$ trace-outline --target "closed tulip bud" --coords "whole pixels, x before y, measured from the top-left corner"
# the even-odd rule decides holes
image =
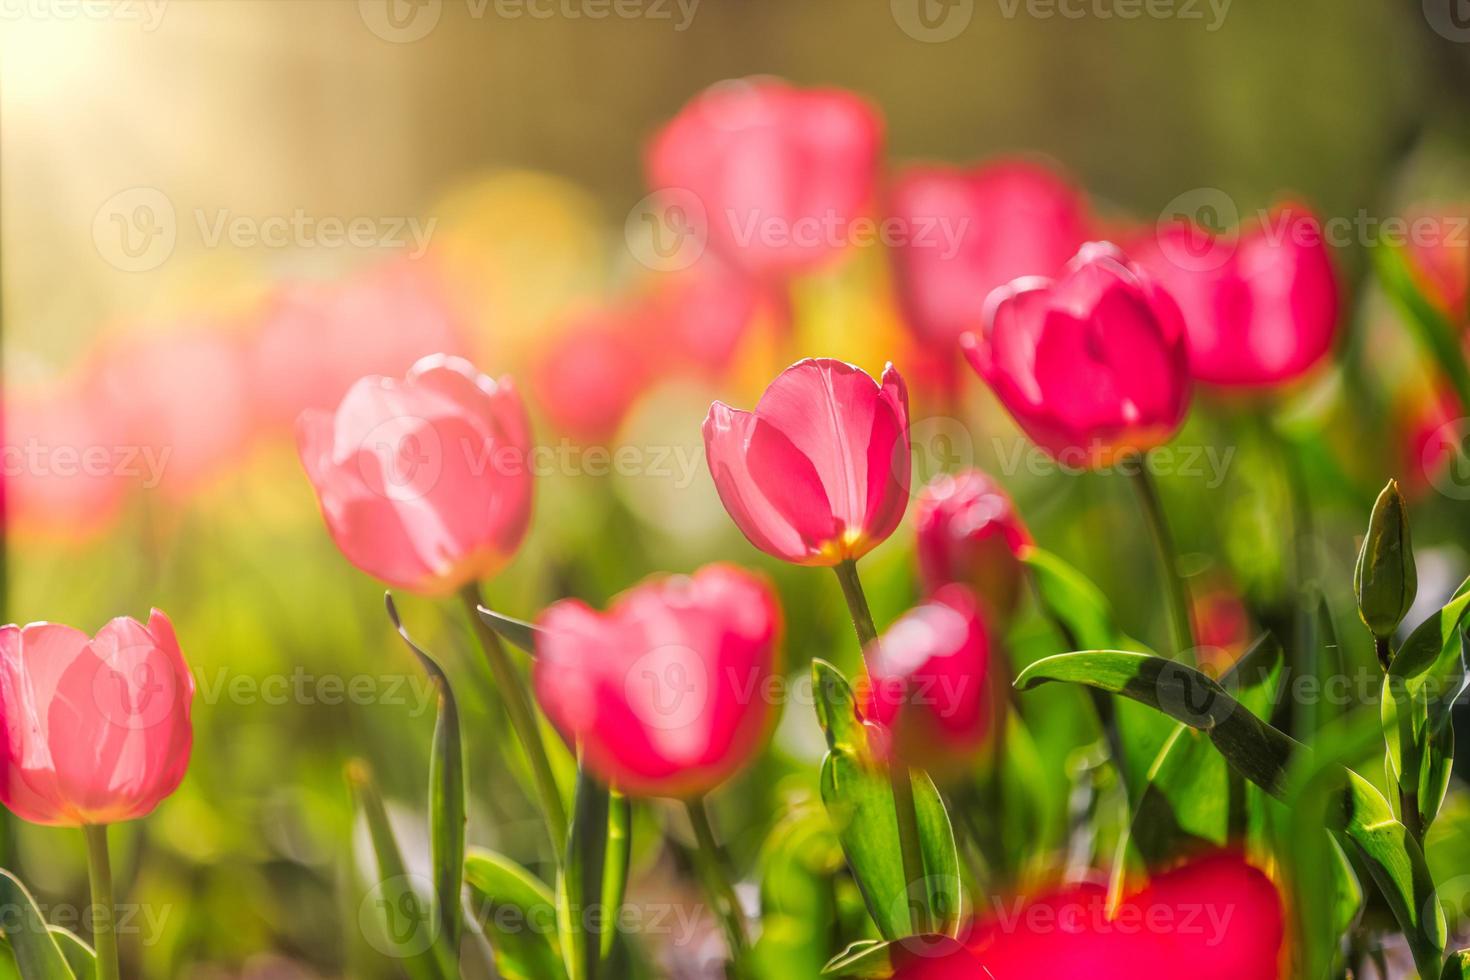
[[[916,551],[920,574],[925,591],[932,593],[951,581],[966,584],[974,590],[998,625],[1010,619],[1020,599],[1023,582],[1022,552],[1032,543],[1008,496],[986,474],[974,469],[951,475],[941,474],[922,489],[915,502]]]
[[[726,511],[754,546],[778,558],[801,565],[830,566],[861,557],[896,530],[907,504],[910,470],[907,388],[896,370],[889,364],[879,383],[854,365],[831,359],[806,359],[788,368],[768,387],[753,412],[740,411],[715,401],[703,426],[708,465]]]
[[[154,609],[146,625],[125,616],[112,620],[93,637],[66,625],[47,623],[0,627],[0,801],[20,818],[43,825],[74,826],[110,824],[144,817],[177,788],[188,766],[192,745],[190,710],[196,688],[168,618]]]
[[[949,584],[899,619],[867,654],[868,675],[859,699],[862,715],[892,732],[892,750],[912,766],[941,772],[961,770],[986,745],[996,713],[991,678],[991,650],[987,628],[973,594],[961,584]]]
[[[1169,440],[1183,421],[1190,395],[1187,348],[1180,313],[1173,300],[1110,243],[1087,243],[1058,278],[1024,277],[990,293],[983,334],[967,334],[961,341],[967,358],[1030,438],[1067,466],[1097,468]]]
[[[1354,591],[1361,619],[1377,639],[1384,640],[1391,637],[1413,603],[1417,590],[1417,579],[1407,516],[1407,506],[1395,480],[1390,480],[1375,502],[1368,530],[1357,559],[1354,578]]]
[[[634,796],[689,797],[706,793],[750,761],[761,748],[775,715],[770,683],[776,675],[780,612],[774,596],[764,580],[735,566],[714,564],[692,574],[650,580],[623,593],[602,614],[575,600],[562,600],[541,615],[534,674],[535,695],[551,721],[569,743],[580,746],[587,765],[603,780]]]
[[[436,355],[421,359],[402,381],[381,377],[361,378],[347,393],[335,413],[309,410],[298,419],[298,448],[331,535],[349,562],[389,585],[429,595],[443,595],[498,571],[514,555],[528,527],[532,498],[529,425],[519,396],[508,380],[493,381],[459,358]]]

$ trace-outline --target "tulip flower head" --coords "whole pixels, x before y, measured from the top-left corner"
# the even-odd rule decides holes
[[[800,89],[775,79],[759,78],[723,82],[701,93],[654,137],[647,152],[646,167],[651,188],[670,193],[695,233],[707,233],[708,244],[736,266],[761,278],[780,278],[808,270],[830,260],[852,239],[851,226],[871,206],[883,138],[881,121],[872,107],[851,92],[833,89]]]
[[[889,364],[878,382],[854,365],[825,358],[805,359],[788,368],[771,383],[751,413],[714,402],[702,430],[711,474],[726,510],[751,543],[764,552],[799,565],[830,566],[861,557],[894,532],[907,505],[910,470],[907,392],[900,374]]]
[[[168,618],[154,609],[146,625],[124,616],[111,621],[93,637],[66,625],[47,623],[0,627],[0,714],[5,740],[0,757],[0,801],[19,817],[38,824],[64,826],[114,823],[144,817],[177,788],[188,766],[192,744],[191,705],[196,689]]]
[[[957,770],[972,760],[987,742],[995,712],[990,674],[991,652],[987,628],[974,595],[963,585],[952,583],[941,587],[933,596],[901,617],[866,655],[867,675],[859,700],[861,715],[891,731],[894,752],[913,766],[934,771]]]
[[[914,507],[919,571],[925,590],[931,594],[947,583],[958,582],[969,585],[999,622],[1012,616],[1021,596],[1023,580],[1022,554],[1032,541],[1006,493],[982,472],[972,469],[956,474],[941,474],[920,490]]]
[[[890,217],[899,219],[910,234],[891,251],[899,294],[908,324],[923,342],[941,346],[952,354],[962,334],[981,329],[985,300],[991,291],[1021,276],[1056,276],[1087,240],[1088,223],[1084,195],[1055,173],[1031,162],[1006,160],[969,170],[935,167],[913,167],[898,176],[887,198]]]
[[[908,953],[898,944],[896,980],[959,980],[971,978],[1031,978],[1084,974],[1094,980],[1189,977],[1201,980],[1279,980],[1286,923],[1282,898],[1273,882],[1236,852],[1224,851],[1201,856],[1154,878],[1110,910],[1106,888],[1089,882],[1034,896],[974,922],[958,944]]]
[[[429,595],[444,595],[498,571],[513,557],[528,527],[533,490],[529,459],[530,428],[519,396],[507,377],[493,382],[460,358],[435,355],[420,360],[402,381],[373,376],[354,383],[334,413],[308,409],[298,420],[298,447],[303,464],[317,494],[328,529],[340,550],[355,566],[390,585]]]
[[[1257,388],[1281,385],[1301,377],[1329,353],[1336,334],[1340,308],[1339,286],[1319,219],[1303,208],[1278,208],[1257,227],[1216,235],[1179,221],[1165,226],[1129,254],[1179,303],[1187,335],[1191,372],[1198,381],[1223,387]]]
[[[776,674],[780,613],[775,597],[764,580],[732,565],[707,565],[688,577],[665,577],[644,582],[616,598],[604,614],[576,600],[561,600],[544,611],[540,619],[533,679],[538,702],[569,744],[580,746],[587,765],[608,783],[636,796],[689,797],[706,793],[746,764],[760,750],[774,718],[768,683]]]
[[[1068,466],[1099,467],[1167,441],[1183,421],[1190,394],[1186,341],[1179,311],[1173,300],[1110,243],[1087,243],[1056,280],[1037,277],[1019,279],[989,294],[983,334],[966,334],[961,343],[968,359],[1031,439]]]

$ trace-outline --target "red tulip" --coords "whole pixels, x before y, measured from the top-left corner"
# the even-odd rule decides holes
[[[533,680],[539,704],[569,743],[580,745],[588,765],[604,780],[633,795],[683,797],[706,793],[748,762],[762,746],[773,717],[770,683],[776,675],[780,613],[775,597],[763,579],[733,566],[717,564],[703,567],[690,577],[667,577],[648,581],[617,597],[603,614],[574,599],[556,602],[541,615]]]
[[[899,619],[866,655],[867,677],[859,702],[863,717],[889,729],[896,754],[918,768],[941,771],[957,769],[973,759],[986,742],[992,726],[994,700],[990,677],[991,655],[989,635],[975,598],[965,586],[950,583]]]
[[[910,475],[907,391],[897,371],[888,364],[880,384],[855,366],[831,359],[805,359],[788,368],[768,387],[752,413],[714,402],[702,428],[709,467],[721,499],[737,525],[754,546],[779,558],[800,564],[832,566],[867,553],[896,529],[905,509]]]
[[[1411,269],[1420,289],[1453,324],[1461,326],[1470,321],[1470,231],[1470,205],[1460,203],[1417,207],[1405,219],[1408,226],[1405,246]]]
[[[1121,456],[1145,450],[1169,439],[1184,419],[1190,391],[1185,338],[1177,306],[1110,243],[1090,243],[1084,246],[1058,279],[1022,278],[992,293],[983,335],[967,334],[961,343],[968,358],[1030,438],[1065,464],[1090,467],[1106,465]]]
[[[382,377],[362,378],[349,390],[334,414],[310,409],[298,419],[298,445],[303,464],[316,492],[330,533],[346,558],[359,568],[393,586],[438,596],[495,573],[510,560],[525,535],[531,510],[530,430],[521,401],[508,377],[493,382],[460,358],[432,355],[416,363],[402,382]]]
[[[1339,319],[1339,288],[1322,229],[1316,217],[1302,208],[1281,208],[1255,228],[1216,237],[1186,223],[1168,224],[1130,253],[1179,304],[1187,331],[1191,371],[1196,380],[1221,386],[1260,387],[1280,385],[1302,376],[1330,351]]]
[[[1007,495],[985,473],[972,469],[954,475],[942,474],[921,489],[916,501],[917,560],[925,590],[932,593],[948,582],[967,583],[986,604],[989,613],[1002,623],[1010,618],[1019,602],[1023,581],[1022,554],[1032,541]]]
[[[872,200],[882,140],[882,123],[872,107],[850,92],[833,89],[798,89],[778,80],[762,78],[721,83],[700,94],[652,139],[645,164],[652,189],[691,195],[703,216],[693,216],[708,233],[708,244],[744,270],[760,276],[784,276],[805,271],[827,260],[852,239],[852,223],[864,215]]]
[[[377,263],[343,280],[292,283],[282,287],[267,309],[254,346],[253,385],[259,409],[269,425],[290,426],[304,409],[327,410],[338,404],[349,388],[360,378],[370,375],[400,376],[419,359],[433,353],[466,354],[465,328],[450,304],[431,260],[423,258]]]
[[[1057,276],[1088,238],[1088,217],[1083,194],[1052,171],[1029,162],[1007,159],[966,170],[944,167],[913,167],[900,174],[889,193],[889,215],[901,220],[907,233],[902,243],[891,250],[898,291],[907,322],[922,341],[952,351],[962,335],[982,328],[985,301],[991,291],[1021,276]]]
[[[144,817],[177,788],[187,768],[192,744],[190,712],[195,686],[167,617],[155,608],[146,626],[126,616],[112,620],[93,637],[61,624],[38,623],[0,628],[0,720],[5,739],[0,758],[0,801],[21,818],[39,824],[67,826],[114,823]]]
[[[609,306],[585,311],[568,321],[536,356],[529,375],[537,402],[557,430],[587,443],[599,443],[612,438],[635,403],[648,388],[658,371],[638,333],[643,325],[638,307],[630,301],[621,301]]]
[[[896,980],[960,980],[964,978],[1026,978],[1071,975],[1080,971],[1093,980],[1131,980],[1142,977],[1189,977],[1201,980],[1275,980],[1282,975],[1282,953],[1285,928],[1282,898],[1272,881],[1234,852],[1217,852],[1157,876],[1108,915],[1106,890],[1098,885],[1080,885],[1014,903],[997,902],[992,912],[973,925],[959,948],[951,944],[899,953]]]

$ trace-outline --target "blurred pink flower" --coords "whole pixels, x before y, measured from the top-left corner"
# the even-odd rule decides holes
[[[774,312],[777,298],[757,281],[708,256],[686,270],[658,277],[643,302],[648,325],[648,356],[656,360],[660,352],[670,360],[670,370],[691,369],[709,380],[727,376],[752,325],[763,312]]]
[[[289,283],[281,287],[265,311],[254,346],[252,381],[258,408],[266,424],[287,427],[307,408],[326,409],[335,406],[353,383],[366,375],[400,376],[420,358],[433,353],[468,354],[466,331],[451,306],[431,258],[391,260],[372,265],[341,281]]]
[[[643,309],[633,298],[621,298],[603,306],[581,311],[562,324],[548,343],[533,357],[529,376],[537,405],[544,411],[556,430],[586,443],[601,443],[613,437],[631,408],[660,372],[662,352],[654,353],[656,346],[648,332],[653,326],[643,318]]]
[[[1097,884],[1079,884],[1013,902],[996,902],[993,911],[974,922],[958,941],[909,950],[896,943],[896,980],[977,980],[981,978],[1034,978],[1071,975],[1082,965],[1089,980],[1190,977],[1194,980],[1277,980],[1282,976],[1285,917],[1283,900],[1273,881],[1233,850],[1204,855],[1158,875],[1109,911],[1107,889]]]
[[[1330,351],[1339,324],[1339,285],[1319,220],[1305,207],[1290,205],[1276,209],[1257,226],[1213,235],[1189,223],[1171,223],[1144,237],[1129,254],[1179,303],[1188,337],[1191,371],[1196,380],[1221,386],[1260,387],[1287,383],[1303,375]]]
[[[0,756],[0,800],[19,817],[38,824],[69,826],[112,823],[144,817],[177,788],[188,767],[193,738],[190,712],[195,686],[167,616],[154,609],[146,626],[124,616],[111,621],[92,638],[70,626],[48,623],[0,627],[0,716],[6,741]]]
[[[1023,276],[1056,276],[1089,238],[1087,204],[1083,193],[1056,172],[1024,160],[1000,160],[966,170],[936,166],[913,166],[899,173],[888,194],[888,215],[903,222],[904,242],[891,250],[898,293],[908,325],[925,344],[940,347],[950,356],[964,332],[981,330],[986,299],[993,290]]]
[[[1437,205],[1419,205],[1409,211],[1405,218],[1408,228],[1405,246],[1411,267],[1419,287],[1436,307],[1458,327],[1470,323],[1470,230],[1470,206],[1462,202]]]
[[[444,595],[497,572],[514,556],[528,528],[533,494],[529,426],[521,400],[507,377],[494,382],[461,358],[432,355],[414,364],[403,381],[376,376],[359,379],[334,412],[307,410],[298,421],[298,444],[302,462],[316,491],[327,527],[340,550],[354,565],[390,585],[429,595]]]
[[[907,502],[910,473],[907,393],[899,373],[889,364],[880,383],[855,366],[837,360],[807,358],[789,367],[770,384],[752,413],[733,409],[718,401],[712,405],[703,427],[708,465],[725,509],[753,545],[769,554],[801,565],[830,565],[861,557],[889,536],[901,521]]]
[[[949,583],[898,619],[865,655],[867,674],[860,686],[859,703],[863,717],[890,730],[896,755],[916,767],[940,773],[959,771],[972,762],[988,741],[998,706],[991,676],[991,647],[987,627],[973,593],[964,585]]]
[[[694,218],[708,233],[708,244],[740,268],[760,277],[783,277],[806,271],[828,260],[850,242],[852,221],[866,214],[872,203],[883,138],[881,120],[873,107],[852,92],[836,89],[802,89],[769,77],[720,82],[694,98],[650,141],[645,164],[651,188],[690,196],[703,214]]]
[[[951,581],[971,586],[998,624],[1006,623],[1014,612],[1021,595],[1024,577],[1021,555],[1032,541],[1006,493],[983,472],[972,469],[954,475],[942,474],[921,489],[915,502],[916,552],[921,579],[926,591],[932,593]]]
[[[617,597],[603,614],[574,599],[557,602],[542,612],[533,680],[539,704],[569,744],[580,746],[589,767],[611,785],[635,796],[687,797],[706,793],[748,763],[761,749],[775,714],[768,684],[776,674],[781,617],[776,598],[763,578],[731,565],[712,564],[687,577],[664,577],[646,581]]]
[[[967,334],[961,342],[968,359],[1031,439],[1068,466],[1096,467],[1169,440],[1182,422],[1188,407],[1190,386],[1184,330],[1177,305],[1111,243],[1087,243],[1056,280],[1036,276],[1019,279],[991,294],[983,335]]]

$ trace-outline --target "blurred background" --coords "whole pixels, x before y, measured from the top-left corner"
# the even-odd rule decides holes
[[[749,284],[662,271],[645,246],[643,150],[651,134],[708,84],[758,73],[854,90],[885,117],[888,165],[1035,154],[1087,189],[1100,222],[1127,228],[1222,201],[1242,218],[1289,196],[1355,224],[1334,250],[1349,300],[1337,360],[1274,406],[1319,511],[1308,542],[1354,655],[1372,664],[1352,615],[1350,566],[1374,493],[1393,474],[1412,486],[1424,602],[1443,598],[1465,572],[1466,484],[1426,463],[1425,441],[1452,418],[1395,312],[1368,282],[1366,219],[1466,207],[1470,33],[1433,3],[1187,0],[1126,16],[1127,3],[965,0],[876,3],[654,0],[615,6],[591,0],[253,0],[0,0],[0,255],[5,401],[8,621],[61,620],[92,632],[113,615],[168,611],[199,683],[194,764],[181,790],[150,819],[119,829],[120,877],[140,917],[123,948],[135,976],[197,978],[395,976],[364,910],[363,849],[341,767],[351,755],[368,759],[385,785],[407,850],[422,855],[425,760],[434,714],[427,686],[382,614],[382,590],[332,548],[295,454],[291,422],[303,407],[330,407],[359,375],[400,374],[421,354],[449,349],[521,384],[548,455],[528,547],[488,589],[492,605],[524,618],[564,594],[598,603],[647,574],[725,558],[764,568],[777,580],[791,620],[786,660],[798,678],[814,655],[854,664],[840,595],[829,578],[765,561],[737,533],[720,507],[703,462],[699,426],[712,397],[748,407],[792,353],[846,357],[871,371],[924,359],[902,321],[882,250],[858,247],[777,297]],[[1003,466],[1015,431],[969,372],[958,396],[943,398],[914,380],[916,477],[978,464],[1011,490],[1038,541],[1095,575],[1134,634],[1160,637],[1157,597],[1147,548],[1122,481]],[[1280,462],[1241,406],[1203,399],[1180,443],[1232,451],[1217,476],[1164,475],[1165,493],[1199,591],[1219,604],[1218,646],[1240,646],[1278,612],[1292,553]],[[404,597],[407,625],[451,667],[470,726],[471,839],[543,868],[537,826],[485,670],[453,606]],[[717,797],[721,823],[742,868],[769,857],[772,823],[812,801],[822,744],[809,704],[795,699],[761,765]],[[85,872],[75,834],[7,822],[1,855],[54,911],[84,903]],[[1068,754],[1090,741],[1070,693],[1039,694],[1048,784],[1064,810]],[[863,564],[880,626],[914,600],[910,535],[899,534]],[[640,835],[634,902],[693,887],[654,830]],[[719,948],[715,927],[699,923],[703,941],[647,952],[661,974],[696,977]],[[636,446],[638,463],[620,472],[595,450]],[[649,804],[639,818],[656,829],[666,814]],[[1435,829],[1466,821],[1460,801]]]

